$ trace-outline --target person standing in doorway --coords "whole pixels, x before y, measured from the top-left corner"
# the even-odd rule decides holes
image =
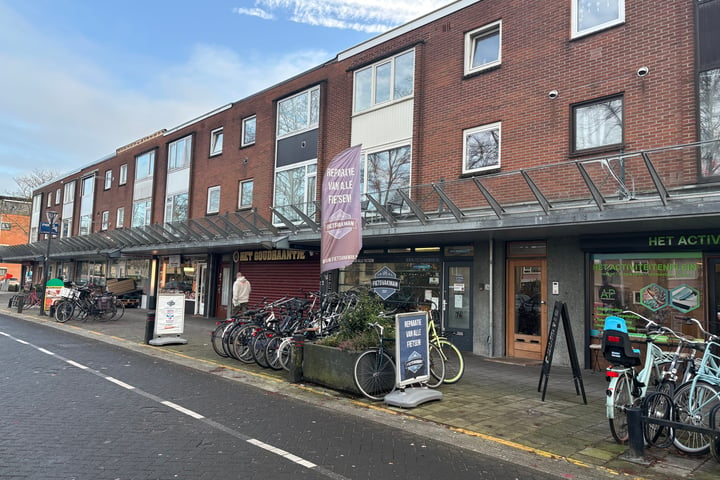
[[[233,285],[232,306],[233,304],[232,315],[234,317],[240,315],[246,311],[251,291],[251,284],[241,272],[237,272],[237,277]]]

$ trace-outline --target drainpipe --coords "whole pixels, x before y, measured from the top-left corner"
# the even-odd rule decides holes
[[[494,355],[494,343],[493,335],[494,329],[493,325],[494,321],[493,295],[494,291],[494,280],[493,282],[494,274],[493,268],[494,260],[494,239],[489,239],[489,250],[488,254],[489,264],[489,298],[488,311],[489,323],[488,346],[488,356],[492,358]]]

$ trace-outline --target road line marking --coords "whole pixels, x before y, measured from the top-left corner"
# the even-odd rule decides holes
[[[36,347],[37,349],[38,350],[44,353],[52,356],[56,356],[56,354],[44,348],[40,347]]]
[[[68,359],[69,360],[65,360],[66,362],[67,363],[71,365],[84,370],[88,370],[90,368],[84,365]]]
[[[133,390],[136,388],[135,387],[112,377],[110,376],[105,376],[104,378],[109,381],[129,390]]]
[[[196,419],[203,419],[206,418],[202,415],[186,408],[169,401],[161,401],[160,403],[192,417]]]
[[[276,447],[270,445],[256,439],[248,439],[247,442],[259,448],[261,448],[270,452],[281,456],[291,461],[307,468],[316,468],[317,465]]]

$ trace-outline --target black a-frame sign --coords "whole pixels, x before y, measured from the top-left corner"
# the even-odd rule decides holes
[[[544,401],[551,367],[552,359],[557,338],[561,318],[568,350],[569,351],[573,377],[577,395],[582,394],[584,405],[587,401],[573,336],[566,304],[562,302],[556,301],[554,307],[553,314],[550,323],[547,343],[543,360],[541,375],[538,387],[538,391],[542,391],[542,401]]]

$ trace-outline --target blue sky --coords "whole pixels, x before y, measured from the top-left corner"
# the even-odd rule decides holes
[[[336,54],[379,34],[453,2],[449,0],[143,0],[0,0],[0,195],[18,191],[15,179],[38,169],[49,169],[61,174],[95,162],[124,145],[163,128],[171,128],[228,103],[233,102],[334,58]]]

